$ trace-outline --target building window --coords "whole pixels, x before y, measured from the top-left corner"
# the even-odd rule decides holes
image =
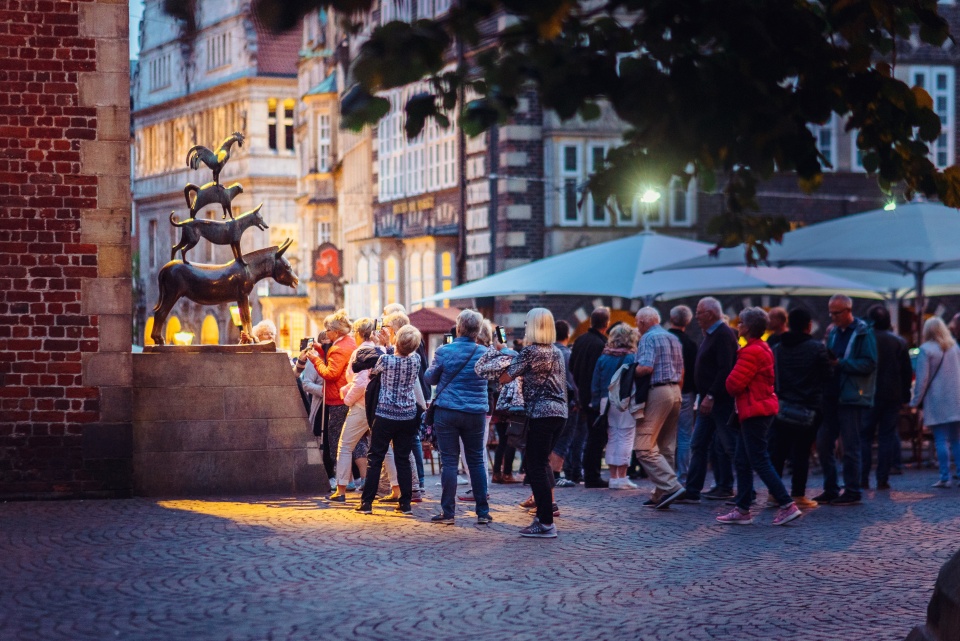
[[[215,317],[211,314],[207,314],[204,319],[201,326],[200,344],[209,345],[215,345],[219,344],[220,334],[219,325]]]
[[[206,45],[206,61],[208,70],[212,70],[225,65],[230,61],[230,42],[229,33],[221,33],[207,38]]]
[[[408,258],[408,263],[407,272],[409,275],[409,292],[411,309],[415,311],[422,308],[422,304],[415,302],[423,297],[423,274],[421,253],[417,252],[412,252]]]
[[[330,167],[331,145],[331,116],[328,114],[320,114],[318,118],[318,170],[321,172],[328,172]]]
[[[689,227],[693,225],[696,219],[696,212],[697,192],[696,179],[691,178],[685,189],[680,178],[675,178],[671,181],[670,198],[670,226]]]
[[[560,152],[561,199],[560,204],[561,224],[581,224],[582,222],[578,207],[579,185],[581,181],[581,146],[577,144],[563,144],[559,146]]]
[[[369,313],[370,316],[376,316],[380,315],[383,306],[380,301],[380,290],[379,286],[380,280],[380,272],[379,261],[375,256],[369,263],[368,281]]]
[[[171,85],[171,54],[166,54],[154,59],[149,62],[149,71],[151,92]]]
[[[453,285],[453,277],[452,252],[443,252],[441,255],[441,271],[440,290],[445,292],[450,290]],[[449,303],[449,300],[443,300],[443,307],[448,307]]]
[[[148,263],[151,269],[155,269],[157,266],[158,226],[156,220],[150,220],[148,224],[148,233],[147,237],[148,245]]]
[[[399,21],[410,22],[412,19],[412,0],[384,0],[381,4],[381,24],[385,24],[392,21]]]
[[[822,125],[807,125],[815,139],[817,148],[819,152],[829,165],[821,167],[824,172],[835,171],[837,164],[836,146],[837,132],[837,124],[838,120],[836,114],[833,114],[828,122]]]
[[[289,99],[284,101],[283,105],[284,113],[283,121],[285,141],[285,149],[288,151],[294,151],[294,116],[295,100]]]
[[[929,67],[910,67],[910,83],[927,91],[933,101],[933,107],[940,119],[941,125],[941,132],[937,139],[930,145],[930,159],[939,169],[943,169],[953,164],[954,160],[955,134],[955,73],[953,67],[943,66],[933,66]]]
[[[864,172],[865,170],[863,164],[863,151],[857,147],[857,143],[856,143],[859,131],[853,129],[850,133],[851,159],[851,169],[855,172]]]
[[[267,119],[268,133],[268,145],[270,149],[275,151],[278,149],[277,144],[277,128],[278,124],[277,117],[277,100],[272,98],[268,100],[268,115]]]
[[[605,203],[598,202],[593,198],[592,194],[588,194],[586,210],[589,214],[588,223],[594,225],[609,225],[609,212]],[[591,175],[602,168],[609,146],[592,144],[588,146],[588,155],[589,165],[588,170]]]
[[[399,302],[398,271],[398,260],[391,256],[385,262],[385,292],[386,296],[384,306]]]
[[[412,140],[407,140],[403,129],[404,105],[411,95],[428,89],[426,85],[418,84],[381,94],[390,101],[391,107],[387,115],[382,118],[377,129],[377,163],[379,201],[383,202],[454,187],[457,185],[456,145],[456,124],[444,129],[430,119],[419,136]]]
[[[332,222],[321,222],[323,221],[317,223],[317,242],[320,244],[332,242]]]
[[[423,254],[423,272],[422,276],[423,284],[423,297],[429,297],[436,293],[436,256],[434,251],[430,250],[426,250]],[[434,307],[437,303],[430,301],[424,305],[428,307]]]

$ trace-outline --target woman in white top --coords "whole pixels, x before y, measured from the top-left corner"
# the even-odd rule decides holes
[[[922,335],[923,341],[918,356],[914,394],[911,406],[917,408],[922,406],[924,424],[930,428],[935,441],[941,479],[932,487],[941,488],[950,488],[949,464],[951,453],[956,471],[955,478],[960,478],[960,350],[942,319],[934,317],[925,322]]]

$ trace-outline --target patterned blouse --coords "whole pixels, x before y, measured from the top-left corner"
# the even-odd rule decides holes
[[[523,376],[523,393],[527,414],[534,419],[553,417],[567,418],[568,414],[566,372],[563,355],[554,345],[528,345],[514,358],[506,372],[512,377]]]
[[[413,353],[404,357],[388,354],[381,356],[370,374],[381,374],[381,385],[376,415],[390,420],[405,421],[416,418],[418,401],[423,398],[422,392],[419,388],[420,356]]]

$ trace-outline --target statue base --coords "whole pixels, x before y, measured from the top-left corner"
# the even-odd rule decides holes
[[[313,494],[329,492],[330,486],[295,380],[288,356],[270,344],[253,345],[152,346],[133,356],[133,459],[134,493],[141,496],[185,496]]]

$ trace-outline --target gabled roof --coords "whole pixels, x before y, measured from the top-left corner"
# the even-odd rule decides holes
[[[437,308],[423,308],[414,312],[409,315],[410,324],[417,328],[423,334],[435,334],[448,333],[455,324],[461,309],[453,307],[445,308],[435,307]]]
[[[257,50],[256,55],[258,76],[273,76],[296,77],[299,53],[302,37],[302,30],[296,27],[282,33],[274,33],[260,22],[254,6],[250,13],[250,18],[256,28],[257,42]]]

